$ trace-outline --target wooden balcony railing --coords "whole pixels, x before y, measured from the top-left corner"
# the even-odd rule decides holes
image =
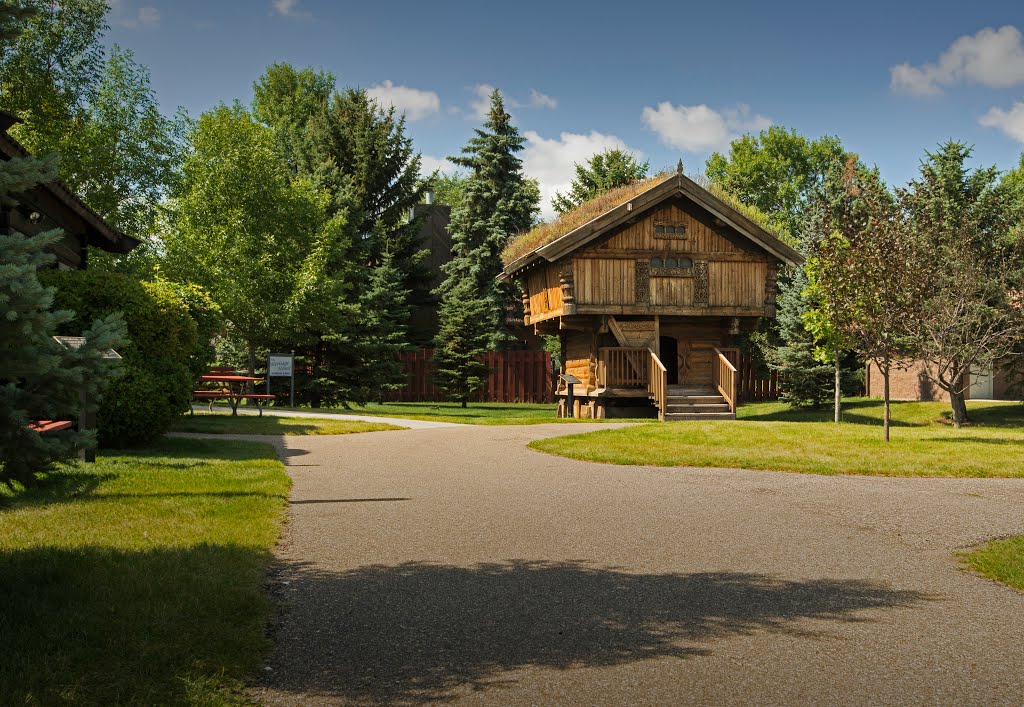
[[[648,380],[648,393],[654,401],[658,409],[659,418],[660,422],[665,420],[667,397],[667,370],[655,352],[649,349],[649,356],[648,363],[649,367]]]
[[[600,357],[598,375],[599,387],[646,388],[648,394],[658,407],[659,419],[664,420],[667,397],[667,370],[653,350],[645,348],[605,347],[600,349]]]
[[[737,396],[737,369],[720,349],[714,348],[716,356],[712,364],[713,380],[715,387],[729,405],[731,413],[735,413]]]
[[[647,386],[648,367],[646,362],[648,349],[644,348],[610,347],[602,347],[600,351],[600,363],[598,375],[599,387],[605,387],[642,388]]]

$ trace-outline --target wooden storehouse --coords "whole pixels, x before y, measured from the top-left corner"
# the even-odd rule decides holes
[[[776,278],[779,266],[801,264],[802,256],[729,203],[685,176],[681,170],[621,195],[579,226],[579,217],[568,226],[549,232],[527,253],[513,255],[502,276],[517,281],[523,290],[524,320],[540,334],[560,336],[564,373],[576,377],[574,416],[599,418],[657,413],[659,419],[734,418],[737,398],[738,335],[756,328],[759,318],[775,316]],[[559,386],[559,416],[567,416],[565,382]]]
[[[31,235],[44,231],[59,229],[63,231],[63,238],[52,247],[59,269],[86,269],[88,261],[88,248],[93,246],[112,253],[126,253],[138,245],[138,241],[120,232],[107,223],[59,180],[37,186],[27,193],[16,195],[17,206],[0,205],[0,232],[9,234],[15,231]],[[30,154],[6,131],[21,120],[14,115],[0,110],[0,160],[8,160],[26,157]]]

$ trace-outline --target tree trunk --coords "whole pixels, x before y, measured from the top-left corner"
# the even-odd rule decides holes
[[[465,398],[464,397],[461,401],[461,407],[463,408],[467,408],[467,399]]]
[[[955,429],[960,429],[964,423],[968,421],[968,416],[965,398],[964,374],[961,374],[955,378],[954,383],[949,391],[952,413],[952,421]]]
[[[251,342],[247,342],[248,364],[248,376],[254,376],[256,364],[256,350],[255,345]],[[252,394],[254,391],[254,383],[250,381],[245,386],[248,394]]]
[[[841,376],[840,353],[838,348],[835,353],[835,379],[834,383],[835,387],[834,394],[834,422],[839,424],[841,409]]]
[[[884,441],[889,443],[890,439],[890,375],[889,360],[885,358],[885,368],[882,370],[884,383],[884,406],[883,419]]]

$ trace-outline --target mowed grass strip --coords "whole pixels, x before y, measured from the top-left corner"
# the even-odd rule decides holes
[[[196,412],[192,415],[184,415],[175,423],[173,430],[180,432],[218,434],[295,435],[335,435],[370,432],[401,430],[406,428],[400,426],[383,423],[354,420],[313,418],[239,415],[235,416],[225,413]]]
[[[245,702],[241,681],[257,670],[268,646],[265,629],[271,607],[264,589],[272,549],[279,536],[290,482],[270,445],[223,440],[167,439],[150,450],[102,455],[93,467],[70,467],[51,476],[43,487],[0,498],[0,631],[6,651],[0,666],[0,704],[216,704]]]
[[[981,575],[1007,584],[1017,589],[1024,590],[1024,536],[1017,536],[1011,538],[996,540],[974,550],[960,555],[968,567]]]
[[[718,467],[833,474],[950,477],[1024,477],[1024,406],[1013,403],[975,403],[968,408],[978,424],[957,431],[947,423],[948,406],[937,403],[902,403],[894,405],[894,425],[890,444],[882,441],[880,401],[858,400],[847,403],[844,424],[816,421],[830,415],[830,411],[788,411],[784,405],[776,403],[741,406],[737,421],[693,421],[653,424],[538,440],[529,445],[536,450],[587,461],[634,465]]]

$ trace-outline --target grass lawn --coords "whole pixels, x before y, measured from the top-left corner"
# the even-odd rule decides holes
[[[993,541],[979,548],[961,555],[966,565],[983,576],[1003,582],[1018,589],[1024,590],[1024,535],[1011,538]]]
[[[660,423],[539,440],[529,446],[545,452],[584,460],[619,464],[746,468],[826,474],[856,474],[905,476],[1024,477],[1024,406],[1016,403],[969,403],[969,412],[976,424],[957,431],[949,423],[949,405],[940,403],[894,403],[892,441],[888,445],[882,440],[880,400],[855,399],[845,402],[844,424],[831,423],[831,410],[793,412],[783,403],[766,403],[741,406],[737,421],[713,421]]]
[[[323,409],[319,411],[343,414],[375,416],[482,425],[519,425],[561,423],[628,422],[623,419],[593,420],[560,419],[556,417],[557,404],[505,403],[469,403],[467,408],[462,408],[459,403],[437,402],[420,403],[379,403],[356,407],[347,410],[341,408]],[[287,408],[302,411],[309,408]],[[650,420],[632,420],[646,422]]]
[[[395,425],[355,420],[338,420],[311,418],[276,417],[268,415],[260,417],[245,415],[233,416],[223,413],[197,412],[193,415],[182,415],[173,427],[173,431],[196,433],[227,434],[304,435],[332,435],[406,429]]]
[[[248,442],[170,438],[152,448],[139,452],[103,453],[91,468],[68,467],[52,475],[44,486],[14,495],[0,495],[0,634],[5,651],[0,666],[0,704],[52,704],[70,702],[93,704],[216,704],[244,702],[240,681],[258,669],[269,644],[264,632],[271,607],[263,587],[272,549],[278,538],[290,482],[270,445]]]

